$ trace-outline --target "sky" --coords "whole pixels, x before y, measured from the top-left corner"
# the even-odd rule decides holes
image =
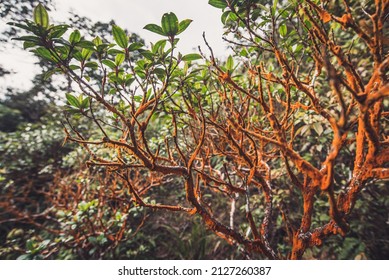
[[[221,10],[208,5],[208,0],[55,0],[56,10],[49,13],[50,19],[65,22],[69,15],[68,12],[72,11],[77,14],[88,17],[94,21],[109,22],[112,18],[120,26],[141,36],[145,41],[147,45],[161,39],[161,36],[143,29],[144,26],[149,23],[155,23],[160,25],[160,19],[165,12],[174,12],[177,16],[179,20],[188,19],[193,19],[192,23],[185,32],[179,35],[180,40],[178,46],[178,51],[184,54],[196,52],[199,45],[203,51],[207,50],[202,38],[202,33],[205,32],[207,40],[212,47],[216,55],[222,58],[228,53],[227,46],[222,39],[223,30],[221,20]],[[10,86],[25,89],[31,86],[30,80],[38,70],[36,66],[33,65],[35,61],[33,55],[23,50],[8,48],[0,53],[0,64],[7,68],[12,68],[16,73],[10,77],[4,78],[0,78],[0,90]],[[4,27],[5,22],[1,22],[0,29]]]

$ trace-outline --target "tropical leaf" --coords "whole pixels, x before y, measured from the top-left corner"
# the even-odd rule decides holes
[[[177,17],[174,13],[170,12],[171,13],[165,13],[162,17],[161,23],[163,32],[169,36],[173,36],[177,35],[179,26]]]
[[[36,24],[41,26],[46,29],[49,25],[49,19],[48,14],[45,8],[42,4],[38,4],[35,8],[33,13],[34,21]]]
[[[125,58],[125,54],[121,53],[120,53],[116,55],[115,59],[115,63],[118,67],[119,66],[124,62]]]
[[[184,61],[191,61],[201,59],[202,57],[201,55],[194,53],[190,54],[188,54],[183,56],[181,60]]]
[[[127,48],[128,44],[128,38],[125,32],[119,26],[115,25],[112,26],[112,31],[114,39],[118,46],[122,47],[123,48]]]
[[[79,42],[81,39],[81,35],[79,31],[78,30],[74,30],[70,35],[69,37],[69,41],[71,44],[75,44]]]
[[[148,24],[143,28],[154,33],[164,36],[166,36],[166,34],[163,30],[162,27],[159,26],[155,24]]]
[[[69,104],[74,107],[79,108],[81,107],[81,105],[78,98],[77,98],[71,94],[70,93],[66,93],[66,98]]]
[[[112,69],[114,69],[116,66],[114,62],[110,60],[105,59],[105,60],[100,61],[105,65]]]
[[[209,0],[208,4],[212,6],[220,9],[224,9],[228,6],[226,1],[224,0]]]
[[[227,70],[232,70],[234,66],[234,61],[231,55],[230,55],[227,60],[226,65]]]
[[[184,20],[179,23],[177,35],[180,34],[187,29],[187,28],[191,23],[194,20],[188,19],[186,19]]]

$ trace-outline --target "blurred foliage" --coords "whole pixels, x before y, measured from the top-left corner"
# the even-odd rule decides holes
[[[85,117],[90,103],[83,107],[71,98],[82,95],[68,95],[68,104],[59,110],[52,79],[45,80],[41,74],[33,80],[34,86],[30,90],[22,92],[10,88],[0,106],[0,259],[242,259],[246,257],[243,252],[218,238],[196,217],[165,211],[159,212],[136,205],[125,186],[110,172],[101,168],[87,168],[84,164],[88,157],[85,151],[64,140],[63,125],[58,120],[76,111],[70,123],[89,136],[97,135],[100,131]],[[364,189],[350,219],[350,234],[343,238],[337,236],[329,238],[322,247],[309,249],[304,257],[315,259],[388,259],[389,245],[389,191],[385,182],[371,181]],[[321,117],[297,112],[296,117],[295,147],[307,161],[315,165],[320,163],[329,150],[332,136]],[[290,209],[288,214],[292,224],[298,225],[301,215],[301,193],[290,187],[280,164],[273,172],[275,190],[274,203],[279,206],[272,216],[277,230],[273,232],[270,241],[284,255],[291,250],[284,241],[287,235],[280,217],[285,205]],[[166,59],[165,49],[166,41],[162,40],[152,46],[152,51],[137,51],[132,59],[137,62],[136,71],[139,76],[154,75],[162,81],[165,77],[162,70],[144,62],[141,57],[151,60]],[[168,102],[165,107],[156,113],[146,134],[152,139],[151,149],[156,149],[171,131]],[[182,182],[163,178],[159,187],[146,192],[146,202],[161,198],[167,203],[185,199],[185,194],[178,186]],[[73,14],[70,22],[74,29],[88,30],[91,37],[100,36],[104,42],[109,42],[114,23],[94,23],[86,18]],[[110,75],[113,96],[119,91],[120,85],[133,82],[132,77],[125,77],[120,70],[121,58],[118,52],[112,52],[103,63],[117,75]],[[352,162],[351,155],[355,147],[351,146],[343,151],[337,160],[341,168],[335,170],[335,183],[345,186]],[[323,194],[317,194],[312,225],[316,228],[331,219],[327,213],[329,199]],[[1,15],[17,21],[31,14],[31,1],[17,1],[14,8],[9,6],[0,11]],[[210,203],[222,222],[228,222],[229,216],[225,210],[228,205],[218,192],[205,191],[205,200]],[[300,43],[292,42],[293,35],[286,39],[289,30],[287,9],[283,15],[285,25],[279,26],[280,39],[286,37],[283,47],[301,51]],[[255,193],[250,197],[254,217],[262,219],[265,211],[263,193]],[[253,60],[267,58],[265,54],[258,54],[254,47],[237,46],[234,50],[241,57],[253,56]],[[232,58],[227,58],[223,67],[237,78],[244,73],[244,66],[235,64]],[[227,29],[237,30],[236,19],[232,13],[223,13],[222,19]],[[207,78],[207,65],[201,69],[194,86],[201,91]],[[345,46],[353,41],[340,26],[334,26],[334,36],[342,38]],[[187,75],[196,76],[185,68],[174,77],[174,82],[183,83]],[[369,71],[370,63],[367,57],[361,57],[358,63],[362,74]],[[60,91],[73,91],[75,87],[70,79],[60,84]],[[94,70],[96,66],[91,64],[86,71],[88,78],[101,79]],[[144,41],[132,33],[128,41],[135,48]],[[235,222],[242,232],[248,232],[248,224],[238,217]],[[147,29],[171,38],[170,33],[151,25]],[[188,70],[190,62],[199,58],[194,53],[183,58]],[[212,164],[217,170],[221,170],[225,161],[217,157]],[[351,51],[358,53],[364,46],[356,42]],[[50,64],[40,61],[45,72],[53,70]],[[191,102],[197,102],[189,90],[179,94],[187,94]],[[117,100],[115,104],[120,110],[125,111],[125,104]],[[236,208],[243,211],[246,204],[238,200]],[[118,117],[112,114],[110,124],[115,125]],[[213,98],[204,95],[205,103],[211,104]],[[323,75],[318,77],[319,83],[325,80]],[[138,173],[139,177],[148,177],[143,173]],[[6,36],[16,32],[8,30]],[[180,128],[186,127],[183,120]],[[167,101],[172,96],[165,96]]]

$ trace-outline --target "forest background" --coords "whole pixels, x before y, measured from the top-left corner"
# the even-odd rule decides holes
[[[74,142],[82,143],[79,132],[93,137],[102,132],[94,116],[85,117],[91,102],[86,95],[82,96],[74,79],[62,76],[48,57],[37,51],[41,72],[32,79],[32,87],[26,90],[10,86],[1,90],[0,109],[0,259],[210,259],[291,258],[296,242],[293,238],[304,216],[302,187],[291,186],[310,183],[306,177],[293,174],[293,168],[281,159],[289,153],[270,148],[263,151],[265,164],[257,169],[266,174],[265,165],[272,168],[272,212],[269,216],[272,225],[266,235],[267,224],[263,223],[259,234],[252,225],[253,220],[267,220],[268,195],[266,190],[247,198],[251,180],[262,177],[244,166],[238,158],[245,152],[239,151],[236,155],[226,148],[225,153],[210,160],[210,178],[204,179],[204,187],[210,181],[217,183],[203,193],[205,204],[213,215],[230,226],[236,224],[238,236],[248,237],[263,234],[262,240],[265,248],[249,251],[244,243],[224,237],[202,214],[188,215],[187,211],[169,211],[169,207],[157,207],[161,197],[166,205],[184,204],[188,195],[182,187],[182,179],[142,171],[130,175],[138,190],[134,191],[124,183],[129,178],[102,164],[85,164],[91,160],[90,150]],[[301,259],[387,259],[389,250],[388,193],[386,172],[364,181],[352,210],[344,219],[348,233],[331,235],[321,244],[305,244]],[[183,69],[201,81],[217,84],[215,92],[247,92],[251,82],[247,65],[257,63],[252,69],[258,71],[261,59],[280,77],[285,78],[277,58],[255,53],[236,31],[243,26],[233,24],[240,20],[223,1],[213,1],[215,7],[222,8],[221,17],[226,35],[226,41],[230,41],[230,56],[220,60],[211,55],[212,46],[204,43],[201,52],[173,57],[186,63]],[[285,133],[292,129],[295,148],[306,162],[317,165],[330,153],[333,133],[325,120],[306,109],[311,104],[305,99],[292,100],[303,107],[301,111],[295,108],[285,116],[282,99],[288,102],[280,87],[272,86],[275,96],[269,96],[257,102],[264,108],[256,109],[264,115],[276,114],[282,119],[300,119],[285,129]],[[268,11],[269,17],[283,22],[272,29],[277,34],[271,39],[297,58],[310,49],[304,43],[288,42],[288,36],[293,37],[290,17],[299,17],[287,3],[296,1],[271,1],[247,1],[256,6],[249,11]],[[348,30],[333,15],[331,28],[323,27],[354,60],[349,59],[365,83],[372,75],[373,64],[362,39]],[[101,37],[102,42],[115,42],[120,46],[113,29],[115,22],[94,22],[84,16],[72,14],[67,21],[71,30],[79,30],[87,38]],[[174,145],[174,136],[167,142],[167,137],[176,133],[169,128],[179,112],[171,113],[167,110],[151,120],[150,149],[159,151],[161,145]],[[356,148],[351,136],[336,158],[334,185],[347,186],[351,184]],[[331,194],[326,195],[326,189],[314,193],[314,214],[309,226],[314,228],[336,221],[343,230],[337,216],[332,213]],[[17,0],[3,2],[0,12],[3,22],[21,22],[32,17],[37,1]],[[155,59],[163,43],[153,43],[150,52],[136,51],[146,44],[141,36],[126,30],[130,42],[136,49],[129,63],[137,63],[138,67],[146,67],[143,61]],[[177,117],[183,124],[197,121],[201,124],[210,102],[199,105],[199,98],[194,92],[186,108],[189,116]],[[371,28],[363,12],[374,14],[374,1],[343,1],[352,7],[356,22],[363,28]],[[379,141],[384,155],[387,150],[387,119],[388,99],[381,101]],[[323,61],[323,76],[314,74],[315,69],[301,70],[312,78],[306,83],[331,83],[331,63]],[[9,26],[1,33],[2,49],[6,44],[21,49],[20,41],[10,41],[23,33],[15,26]],[[242,109],[227,104],[228,98],[221,96],[220,102],[222,121],[228,122],[231,114]],[[316,18],[327,24],[326,14],[320,14],[319,1],[300,1]],[[85,60],[88,80],[103,80],[94,62]],[[321,104],[342,112],[335,104],[345,102],[322,93]],[[336,1],[325,1],[326,8],[336,15],[348,10]],[[105,61],[105,67],[115,69],[122,63],[120,53],[111,52],[113,66]],[[176,144],[172,157],[181,157],[182,162],[188,161],[192,150],[187,147],[187,155],[181,156],[180,145]],[[0,63],[0,77],[12,75],[12,65]],[[251,116],[250,121],[270,126],[271,122],[264,117]],[[218,186],[224,184],[215,178],[220,175],[226,181],[232,180],[237,184],[225,183],[226,190]],[[48,11],[55,8],[55,1],[41,1]],[[154,73],[159,80],[166,81],[166,75],[159,70]],[[355,137],[357,126],[350,121],[348,129]],[[104,117],[104,109],[95,108],[97,119]],[[226,129],[233,145],[237,133]],[[383,40],[383,62],[387,55],[387,42]],[[72,142],[69,132],[72,128],[79,139]],[[115,102],[121,113],[128,104]],[[110,116],[110,125],[117,124],[117,117]],[[281,81],[269,76],[273,83],[283,85]],[[117,147],[108,146],[114,154],[119,153]],[[197,139],[193,136],[193,143],[186,145],[195,148]],[[229,162],[235,160],[237,167],[228,167]],[[264,181],[257,184],[263,188],[267,181],[267,174]],[[358,101],[355,96],[350,98],[351,105]],[[258,48],[267,48],[253,39]],[[247,188],[237,187],[240,182],[247,184]],[[345,188],[334,189],[338,196]],[[171,100],[182,106],[179,98]],[[115,86],[110,94],[119,92]],[[251,202],[252,213],[246,209]],[[356,113],[349,109],[351,118]],[[386,76],[387,64],[382,70]],[[148,79],[138,72],[139,78]],[[226,141],[221,137],[212,140]],[[322,91],[332,91],[329,86]],[[288,50],[288,43],[295,45]],[[277,130],[273,128],[265,136]],[[387,169],[385,161],[381,168]],[[87,44],[79,48],[87,49]],[[336,116],[341,119],[343,113]]]

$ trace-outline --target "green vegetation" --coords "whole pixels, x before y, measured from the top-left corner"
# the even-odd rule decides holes
[[[388,1],[266,1],[210,0],[208,4],[220,10],[226,37],[234,52],[223,61],[217,59],[204,36],[208,49],[186,54],[177,53],[180,33],[190,31],[191,19],[180,19],[172,12],[163,14],[160,24],[149,23],[143,29],[161,35],[161,39],[147,47],[140,38],[115,24],[93,23],[84,18],[72,24],[56,24],[42,4],[9,25],[18,33],[15,39],[39,58],[43,73],[34,79],[34,87],[26,92],[9,91],[0,104],[0,258],[7,259],[299,259],[388,259],[388,211],[389,201],[387,184],[389,155],[387,110],[389,106],[387,75],[389,60],[387,53],[385,12],[389,9]]]

